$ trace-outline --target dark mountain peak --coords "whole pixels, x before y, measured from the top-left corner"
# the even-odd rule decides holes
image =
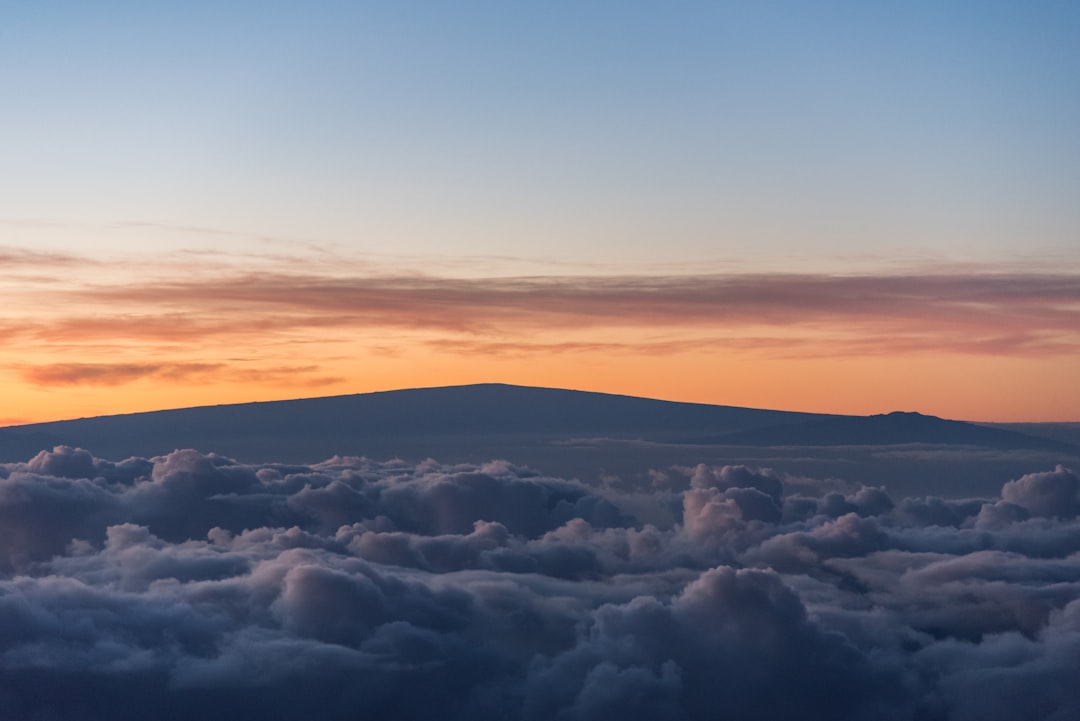
[[[743,431],[716,438],[714,442],[735,445],[772,446],[823,446],[923,444],[975,446],[1002,449],[1075,449],[1061,442],[1016,432],[976,425],[968,422],[949,420],[916,412],[895,411],[890,413],[867,416],[836,416]]]
[[[52,445],[82,446],[104,456],[155,455],[184,446],[241,457],[265,457],[268,451],[284,457],[320,460],[334,454],[363,454],[394,455],[440,440],[453,439],[463,447],[479,447],[489,439],[515,436],[640,438],[670,440],[694,433],[721,433],[824,417],[810,414],[669,401],[594,392],[488,383],[482,384],[409,389],[317,398],[199,407],[62,421],[7,428],[0,438],[0,456],[15,460]]]
[[[487,383],[301,399],[199,407],[53,422],[0,429],[0,460],[25,460],[44,448],[60,445],[83,447],[102,457],[152,456],[187,447],[239,458],[318,461],[334,455],[402,456],[468,458],[520,443],[555,444],[579,438],[686,443],[759,446],[836,446],[923,443],[968,445],[1001,448],[1062,448],[1064,444],[1019,433],[903,411],[871,416],[833,416],[670,401],[583,391]]]

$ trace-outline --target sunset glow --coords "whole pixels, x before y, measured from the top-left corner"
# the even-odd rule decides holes
[[[253,270],[250,256],[145,254],[101,260],[79,255],[11,254],[7,261],[17,269],[4,290],[6,412],[10,423],[164,408],[491,381],[585,389],[699,402],[845,413],[870,413],[901,409],[986,420],[1070,419],[1077,395],[1076,361],[1080,351],[1080,281],[1072,275],[1042,271],[1010,273],[941,268],[934,274],[894,273],[809,274],[765,273],[456,276],[397,272],[344,256],[311,261],[300,255],[262,256]]]
[[[641,721],[1061,721],[1080,718],[1080,53],[1080,2],[761,0],[380,0],[41,0],[0,5],[0,720]]]
[[[74,2],[0,12],[0,78],[12,101],[0,120],[0,330],[1,424],[168,408],[479,382],[553,386],[719,404],[858,414],[904,409],[974,420],[1080,420],[1080,222],[1075,201],[1080,182],[1080,61],[1073,8],[1027,10],[1004,3],[819,10],[796,3],[679,3],[677,7],[581,5],[522,7],[466,2],[450,10],[347,2],[315,15],[286,3],[193,4],[182,14],[121,1],[101,13]]]

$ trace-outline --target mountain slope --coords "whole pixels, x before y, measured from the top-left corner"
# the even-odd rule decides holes
[[[335,454],[396,454],[421,452],[425,442],[438,449],[450,441],[473,446],[481,453],[490,439],[519,435],[560,438],[584,435],[618,438],[646,438],[661,441],[703,433],[717,434],[825,417],[809,414],[665,401],[600,393],[494,384],[402,390],[321,398],[190,408],[53,422],[0,429],[0,459],[24,459],[41,448],[58,444],[82,446],[102,456],[153,455],[185,446],[241,457],[276,457],[315,460]]]
[[[864,417],[841,416],[813,419],[805,422],[744,430],[713,438],[713,442],[736,445],[771,446],[818,446],[928,444],[978,446],[999,449],[1069,449],[1070,445],[1062,442],[999,428],[994,428],[910,412],[894,412]]]
[[[160,455],[178,448],[193,448],[249,461],[317,462],[335,455],[365,455],[372,458],[434,458],[451,463],[488,458],[508,458],[576,475],[707,461],[716,463],[781,462],[741,448],[802,446],[839,447],[920,444],[975,446],[1003,451],[1028,449],[1076,455],[1076,446],[1016,432],[905,412],[866,417],[822,415],[665,401],[600,393],[494,384],[485,384],[392,391],[296,400],[213,406],[51,422],[0,429],[0,461],[21,461],[56,445],[82,447],[105,459]]]

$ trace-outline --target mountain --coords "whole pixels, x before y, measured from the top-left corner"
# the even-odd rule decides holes
[[[133,456],[151,457],[187,447],[250,462],[317,463],[339,454],[418,462],[430,457],[444,463],[472,463],[501,458],[551,474],[597,482],[651,487],[655,477],[678,476],[697,464],[762,466],[801,476],[880,484],[902,493],[965,496],[997,493],[1002,483],[1037,468],[1080,465],[1080,448],[1058,440],[1035,437],[1042,425],[1024,426],[1025,433],[908,413],[864,417],[824,415],[675,402],[590,392],[493,384],[403,390],[298,400],[212,406],[91,418],[0,428],[0,462],[27,461],[40,451],[61,445],[85,448],[100,458],[119,460]]]
[[[711,438],[711,442],[723,444],[761,446],[822,446],[923,444],[977,446],[1002,450],[1027,449],[1076,450],[1070,443],[1004,429],[945,419],[913,412],[894,412],[863,417],[853,416],[839,416],[814,419],[804,422],[743,430]]]
[[[983,422],[978,424],[986,427],[1014,431],[1027,435],[1042,437],[1052,439],[1076,448],[1080,448],[1080,422],[1031,422],[997,423]]]
[[[103,457],[161,454],[179,447],[191,447],[241,458],[264,459],[271,457],[312,462],[336,454],[405,455],[454,449],[459,457],[462,452],[485,453],[495,438],[526,437],[555,440],[580,436],[667,441],[702,433],[721,434],[765,426],[824,418],[819,415],[667,401],[601,393],[495,384],[484,384],[391,391],[307,399],[200,407],[33,424],[0,429],[0,459],[23,460],[42,448],[60,444],[84,447]]]

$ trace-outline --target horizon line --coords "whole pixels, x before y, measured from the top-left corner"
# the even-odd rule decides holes
[[[262,399],[229,403],[205,404],[86,416],[72,417],[26,423],[0,425],[0,430],[29,428],[63,423],[183,411],[277,403],[284,403],[363,396],[369,396],[408,392],[498,386],[513,388],[563,392],[627,398],[673,404],[754,410],[833,417],[863,418],[894,413],[912,413],[938,418],[945,417],[916,410],[891,409],[879,413],[859,414],[826,412],[780,408],[766,408],[666,398],[574,388],[530,385],[497,381],[480,382],[429,386],[400,387],[369,391],[328,395]],[[945,418],[949,420],[1000,425],[1029,424],[1061,424],[1080,423],[1080,420],[1064,421],[1029,420],[1021,421],[1000,421]]]

